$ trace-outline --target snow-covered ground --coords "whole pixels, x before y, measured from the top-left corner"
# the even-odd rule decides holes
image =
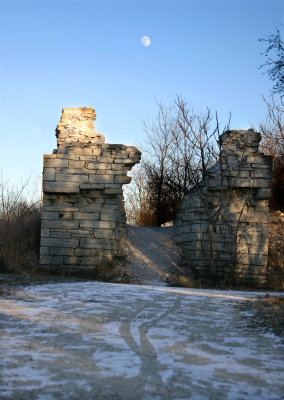
[[[219,399],[283,399],[284,387],[284,340],[260,322],[248,304],[261,293],[171,288],[165,287],[124,285],[93,282],[47,284],[21,287],[2,295],[0,308],[1,328],[0,355],[0,398],[17,400],[88,399]]]

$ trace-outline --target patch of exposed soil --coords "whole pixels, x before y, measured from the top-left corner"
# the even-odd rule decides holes
[[[173,227],[136,227],[127,225],[127,238],[125,242],[125,247],[127,255],[127,269],[133,278],[134,276],[140,284],[163,285],[173,284],[175,279],[180,273],[179,261],[181,256],[181,251],[172,239]]]

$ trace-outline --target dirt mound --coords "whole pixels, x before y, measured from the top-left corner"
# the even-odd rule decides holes
[[[178,275],[178,266],[180,255],[180,250],[172,239],[173,227],[136,227],[128,225],[127,230],[127,237],[125,245],[127,253],[127,269],[141,284],[162,285],[167,285],[171,281],[172,277]]]

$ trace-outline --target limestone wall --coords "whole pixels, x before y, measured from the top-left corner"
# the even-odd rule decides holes
[[[260,136],[258,132],[250,131],[229,131],[223,134],[221,138],[223,149],[221,155],[220,162],[207,171],[203,180],[198,187],[187,193],[182,203],[174,225],[174,237],[177,243],[182,249],[185,256],[184,260],[190,274],[200,281],[207,282],[225,282],[232,281],[238,284],[244,284],[265,285],[267,278],[268,236],[269,222],[269,215],[268,200],[270,195],[272,158],[264,155],[258,151]]]
[[[122,189],[122,185],[129,183],[131,179],[126,173],[140,160],[141,153],[135,148],[119,144],[105,144],[103,135],[94,132],[95,109],[85,108],[77,108],[63,109],[60,121],[56,129],[58,149],[51,155],[44,155],[43,179],[43,194],[40,263],[41,269],[56,272],[64,271],[73,273],[94,270],[99,266],[113,261],[115,257],[121,255],[121,243],[125,230],[126,223]]]

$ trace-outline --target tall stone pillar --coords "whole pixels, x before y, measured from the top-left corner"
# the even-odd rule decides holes
[[[266,284],[267,277],[269,215],[268,201],[270,196],[272,165],[272,158],[259,152],[260,134],[252,130],[244,131],[227,131],[221,136],[222,150],[220,157],[220,162],[205,172],[205,176],[198,186],[194,188],[186,194],[176,218],[174,230],[174,237],[178,245],[182,248],[190,275],[194,275],[198,281],[209,283],[220,283],[233,282],[237,284],[262,286]]]
[[[139,162],[141,154],[135,147],[118,144],[105,144],[103,135],[94,131],[95,110],[91,108],[63,108],[61,118],[56,128],[57,148],[51,155],[44,155],[43,179],[43,197],[41,235],[40,266],[42,270],[58,273],[77,273],[95,271],[97,267],[114,261],[115,257],[122,255],[121,242],[124,235],[126,222],[123,198],[122,185],[129,183],[131,179],[127,174],[135,164]]]

